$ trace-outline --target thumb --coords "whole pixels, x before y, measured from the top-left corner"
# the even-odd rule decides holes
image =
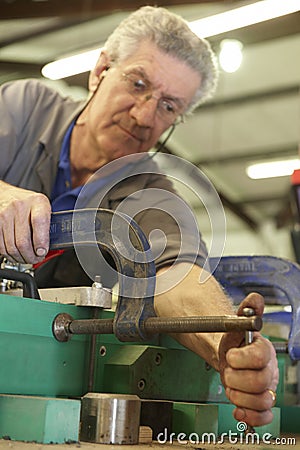
[[[264,300],[262,296],[259,294],[254,292],[249,294],[248,294],[246,298],[243,300],[239,306],[237,313],[238,316],[242,316],[244,315],[243,310],[245,308],[251,308],[255,311],[255,315],[260,316],[264,315],[263,314],[264,308]]]
[[[244,344],[245,332],[231,332],[224,334],[221,340],[219,348],[219,368],[222,382],[225,387],[224,370],[228,365],[226,357],[226,354],[229,349],[235,347],[239,347]],[[242,316],[244,308],[251,308],[255,310],[255,315],[262,316],[264,308],[264,299],[260,294],[256,293],[250,293],[241,303],[238,308],[237,315]]]

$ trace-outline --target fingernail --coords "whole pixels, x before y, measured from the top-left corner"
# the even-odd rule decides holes
[[[48,251],[44,248],[37,248],[36,251],[36,255],[39,256],[45,256],[47,252]]]
[[[235,416],[236,420],[240,421],[244,419],[246,417],[246,413],[244,409],[242,408],[236,408],[235,411]]]

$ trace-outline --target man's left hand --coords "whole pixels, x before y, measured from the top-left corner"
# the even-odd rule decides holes
[[[226,389],[226,396],[236,407],[233,414],[236,420],[245,422],[250,426],[260,426],[271,422],[273,418],[273,414],[271,408],[276,404],[276,390],[279,378],[279,374],[276,353],[273,346],[270,341],[262,337],[260,333],[255,332],[253,341],[250,345],[244,346],[245,332],[230,332],[223,336],[220,345],[219,355],[220,357],[220,373],[223,384]],[[248,307],[255,309],[255,314],[261,316],[263,312],[264,305],[263,298],[258,294],[253,293],[248,295],[241,304],[238,311],[238,315],[243,315],[243,308]]]

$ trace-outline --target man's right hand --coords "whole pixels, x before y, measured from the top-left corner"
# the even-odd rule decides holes
[[[13,262],[34,264],[43,260],[48,252],[49,246],[49,234],[51,211],[51,206],[48,198],[43,194],[19,188],[0,181],[0,255],[5,257]]]

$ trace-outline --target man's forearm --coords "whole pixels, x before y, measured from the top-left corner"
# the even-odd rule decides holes
[[[158,271],[157,276],[157,284],[155,300],[155,308],[157,315],[163,317],[233,315],[234,311],[233,307],[230,301],[226,296],[217,281],[209,274],[199,267],[182,263],[170,269],[164,268]],[[219,366],[218,350],[220,341],[222,337],[223,333],[183,333],[172,336],[184,346],[203,357],[208,363],[218,370]],[[171,285],[175,285],[170,289],[167,288]],[[199,281],[206,279],[204,282]],[[183,273],[187,273],[184,277]]]

